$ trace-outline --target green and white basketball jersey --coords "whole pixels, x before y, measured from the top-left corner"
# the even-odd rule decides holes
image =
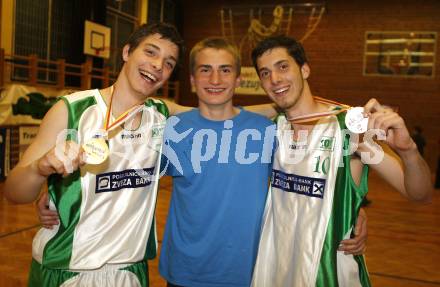
[[[349,139],[343,134],[345,113],[341,113],[336,116],[322,118],[308,135],[307,141],[291,143],[291,125],[282,114],[277,120],[279,145],[275,151],[270,193],[266,205],[261,238],[256,265],[254,271],[252,286],[276,287],[349,286],[369,286],[369,280],[363,257],[359,256],[345,255],[337,250],[340,241],[349,238],[356,220],[362,199],[367,191],[367,166],[363,171],[361,185],[357,186],[353,181],[350,170],[350,157],[345,150],[349,150]]]
[[[154,217],[160,166],[160,157],[163,131],[168,113],[166,105],[162,101],[147,99],[142,110],[142,118],[139,126],[128,129],[126,123],[124,128],[120,126],[109,132],[108,141],[110,153],[108,159],[100,165],[86,165],[64,179],[58,175],[52,175],[48,181],[49,193],[52,206],[56,207],[60,218],[60,224],[52,230],[40,229],[33,241],[33,257],[46,267],[56,269],[83,270],[97,269],[106,264],[123,264],[136,262],[155,256],[157,243]],[[82,144],[95,135],[97,131],[103,128],[107,107],[98,90],[89,90],[75,93],[62,98],[68,107],[68,125],[69,133],[66,137]]]

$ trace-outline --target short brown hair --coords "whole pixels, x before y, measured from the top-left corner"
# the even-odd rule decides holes
[[[285,48],[289,55],[294,59],[297,64],[301,67],[307,62],[307,58],[303,47],[301,43],[294,39],[294,38],[282,35],[275,36],[269,37],[261,41],[257,45],[253,50],[251,55],[253,64],[258,74],[258,69],[257,60],[266,52],[275,48]]]
[[[178,53],[179,60],[182,56],[184,51],[184,44],[183,40],[177,30],[173,25],[166,23],[160,22],[158,23],[144,24],[137,28],[131,35],[126,43],[129,47],[128,53],[130,53],[136,49],[143,40],[147,37],[151,35],[157,34],[161,35],[161,39],[166,39],[175,44],[178,48]]]
[[[235,66],[238,77],[240,75],[241,65],[241,58],[238,49],[235,44],[231,43],[231,42],[224,38],[218,37],[210,37],[202,40],[194,45],[190,52],[190,71],[192,75],[194,75],[196,62],[195,61],[196,55],[202,50],[207,48],[211,48],[220,50],[224,50],[230,53],[233,57],[235,61]]]

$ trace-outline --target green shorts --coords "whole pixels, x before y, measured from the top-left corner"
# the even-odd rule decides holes
[[[146,260],[129,265],[117,265],[109,264],[97,270],[83,271],[78,272],[74,271],[58,269],[50,269],[43,266],[40,263],[33,259],[31,265],[28,286],[31,287],[71,287],[75,286],[100,287],[104,286],[109,287],[148,287],[148,265]]]

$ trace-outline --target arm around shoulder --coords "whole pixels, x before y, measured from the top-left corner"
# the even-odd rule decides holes
[[[161,99],[166,105],[169,111],[170,116],[179,114],[184,112],[189,111],[193,109],[193,107],[179,105],[173,101],[166,99]]]
[[[275,104],[273,103],[269,104],[264,104],[256,105],[244,106],[245,109],[251,112],[253,112],[261,115],[269,119],[275,118],[278,114],[279,113],[283,111]]]

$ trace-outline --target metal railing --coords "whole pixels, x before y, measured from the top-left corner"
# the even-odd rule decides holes
[[[59,59],[55,61],[40,59],[35,55],[22,56],[24,55],[5,54],[4,49],[0,49],[0,89],[4,87],[6,83],[19,83],[34,86],[38,86],[53,87],[59,89],[77,89],[84,90],[92,88],[102,88],[107,87],[116,80],[117,74],[112,73],[108,67],[100,68],[93,67],[91,58],[82,64],[74,64],[68,63],[63,59]],[[179,97],[179,82],[169,82],[158,91],[157,96],[169,98],[170,97],[177,101]]]

